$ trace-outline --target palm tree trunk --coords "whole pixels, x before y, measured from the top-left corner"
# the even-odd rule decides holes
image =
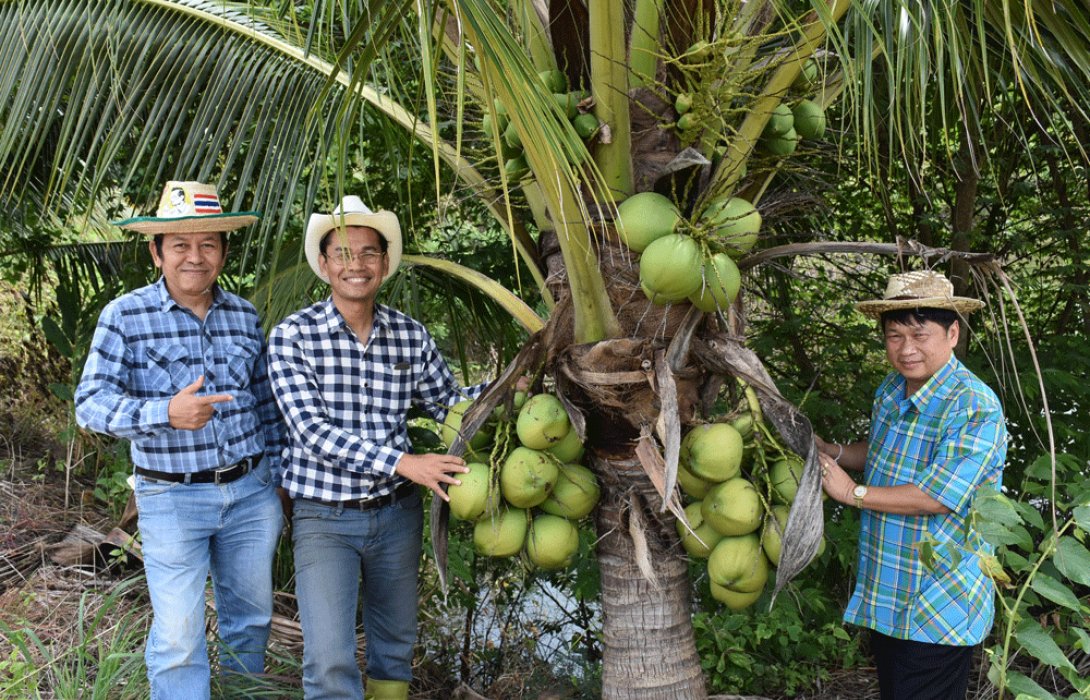
[[[691,592],[686,560],[674,529],[672,516],[658,512],[661,500],[632,452],[625,457],[596,458],[594,464],[603,485],[603,497],[596,512],[603,621],[603,664],[602,697],[606,700],[642,699],[685,700],[707,698],[691,622]],[[647,578],[648,571],[656,578],[654,582]]]

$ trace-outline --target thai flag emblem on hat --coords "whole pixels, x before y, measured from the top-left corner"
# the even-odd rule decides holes
[[[193,199],[193,206],[196,213],[201,214],[220,214],[222,211],[217,194],[194,194]]]

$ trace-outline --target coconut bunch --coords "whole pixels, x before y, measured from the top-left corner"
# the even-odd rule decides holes
[[[714,200],[705,207],[693,224],[685,220],[677,206],[668,198],[655,192],[643,192],[628,198],[619,205],[615,225],[621,241],[635,252],[640,253],[639,272],[641,286],[648,299],[659,305],[688,301],[707,313],[733,304],[741,285],[741,273],[733,260],[750,251],[756,243],[761,224],[761,215],[752,204],[736,196]]]
[[[690,557],[706,560],[711,592],[714,598],[733,610],[745,609],[759,599],[770,576],[771,569],[778,564],[788,515],[802,476],[803,460],[778,444],[762,423],[759,412],[742,409],[719,421],[694,426],[684,436],[679,454],[678,485],[691,502],[684,508],[691,530],[679,520],[677,528],[683,546]],[[765,455],[775,455],[769,466]],[[755,401],[747,405],[758,408]]]
[[[591,111],[594,103],[587,91],[579,90],[569,91],[566,75],[560,70],[539,71],[538,77],[547,89],[552,93],[561,113],[567,118],[578,135],[585,141],[592,139],[602,127],[598,119]],[[507,108],[500,99],[496,98],[493,103],[494,113],[485,113],[481,123],[481,129],[487,139],[492,139],[494,132],[500,135],[501,154],[504,160],[504,170],[508,180],[517,181],[531,174],[519,133],[510,118]]]
[[[774,110],[761,135],[760,146],[765,153],[775,157],[784,157],[793,154],[802,139],[817,140],[824,136],[826,128],[826,116],[821,106],[815,101],[803,97],[794,100],[790,103],[780,103]],[[811,94],[818,80],[818,66],[812,59],[808,59],[792,85],[793,93]]]
[[[473,524],[473,541],[478,554],[495,557],[510,557],[522,553],[526,560],[541,569],[561,569],[571,566],[579,547],[578,523],[590,513],[598,502],[600,491],[594,472],[579,464],[585,450],[560,400],[552,394],[541,393],[529,398],[517,391],[512,405],[514,413],[509,415],[503,406],[497,407],[490,422],[467,441],[466,459],[470,472],[460,476],[461,484],[448,489],[450,511],[455,518]],[[460,428],[462,416],[473,402],[467,400],[451,406],[441,432],[442,441],[449,447]]]

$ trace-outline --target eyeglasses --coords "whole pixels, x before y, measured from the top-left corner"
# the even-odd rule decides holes
[[[351,264],[354,259],[366,265],[371,265],[375,264],[385,256],[385,252],[366,249],[355,253],[347,250],[339,250],[331,254],[322,253],[326,258],[333,260],[345,267]]]

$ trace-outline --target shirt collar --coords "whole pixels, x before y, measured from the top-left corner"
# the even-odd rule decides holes
[[[164,311],[168,311],[174,308],[185,309],[182,305],[177,302],[170,294],[165,283],[165,277],[160,276],[159,280],[155,283],[154,287],[160,302],[160,308]],[[224,293],[219,286],[218,283],[214,283],[212,290],[213,300],[209,310],[218,306],[223,302],[225,298]]]
[[[949,379],[961,366],[960,362],[952,353],[951,358],[942,368],[926,381],[920,389],[907,399],[918,411],[923,412],[933,401],[946,399],[951,390]],[[900,396],[904,395],[905,380],[903,376],[898,376],[897,386]]]
[[[317,319],[320,330],[324,332],[331,332],[340,328],[348,328],[347,323],[342,315],[333,302],[331,297],[327,297],[323,302]],[[390,315],[387,307],[376,303],[374,307],[372,329],[388,329],[390,324]]]

